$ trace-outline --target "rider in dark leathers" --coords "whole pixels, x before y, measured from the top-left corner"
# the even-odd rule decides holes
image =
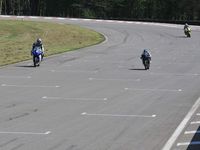
[[[143,62],[144,65],[146,59],[149,59],[151,62],[151,56],[150,51],[149,53],[147,49],[144,49],[142,54],[141,55],[140,59],[141,58]]]

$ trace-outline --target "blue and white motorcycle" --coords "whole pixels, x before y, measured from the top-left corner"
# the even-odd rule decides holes
[[[35,47],[32,51],[33,61],[34,67],[40,66],[40,64],[42,60],[42,56],[43,52],[41,48],[42,47]]]

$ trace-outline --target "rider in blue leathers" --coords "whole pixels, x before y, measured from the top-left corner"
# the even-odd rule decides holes
[[[43,46],[41,38],[39,38],[35,41],[37,42],[34,42],[32,46],[31,54],[32,56],[32,53],[35,47],[40,47],[42,51],[42,60],[44,56],[44,46]]]

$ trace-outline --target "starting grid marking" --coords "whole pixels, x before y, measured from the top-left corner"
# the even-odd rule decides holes
[[[178,147],[185,146],[191,146],[200,145],[200,141],[192,141],[188,142],[185,142],[179,143],[178,142],[176,146]],[[195,136],[197,136],[197,133],[199,137],[200,135],[200,130],[193,130],[191,131],[186,131],[185,130],[184,135],[188,135],[191,134]],[[194,121],[190,122],[190,125],[199,125],[200,123],[200,121]],[[200,116],[200,113],[197,113],[196,116]]]
[[[54,20],[52,19],[62,20],[79,21],[88,21],[101,22],[114,23],[118,23],[133,24],[150,25],[166,27],[177,28],[181,28],[181,29],[183,28],[182,25],[171,24],[161,23],[144,22],[134,21],[126,21],[114,20],[110,20],[94,19],[84,19],[72,18],[56,17],[48,17],[32,16],[18,16],[4,15],[0,15],[0,18],[11,18],[24,19],[28,18],[26,19],[39,19]],[[200,27],[196,26],[192,26],[193,30],[200,30]]]
[[[196,145],[200,145],[200,141],[195,141],[197,142],[190,142],[178,143],[177,146],[183,146]]]
[[[199,97],[186,116],[174,132],[165,145],[162,149],[163,150],[171,150],[171,149],[175,142],[181,134],[183,131],[185,132],[182,134],[185,135],[191,135],[189,134],[196,136],[197,136],[197,133],[199,137],[200,135],[200,130],[197,130],[185,131],[184,130],[189,122],[190,126],[191,125],[198,125],[199,127],[200,121],[196,121],[190,122],[190,124],[189,121],[195,113],[199,107],[200,105],[200,97]],[[185,146],[200,145],[200,141],[192,141],[192,140],[191,138],[189,142],[186,141],[177,143],[176,144],[177,147]],[[200,113],[197,113],[196,116],[200,116]]]

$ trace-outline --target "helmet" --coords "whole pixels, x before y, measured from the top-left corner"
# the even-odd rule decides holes
[[[185,22],[185,26],[188,26],[187,22],[186,24]]]
[[[145,50],[142,52],[146,53],[147,51],[147,49],[143,49]]]
[[[36,42],[41,44],[42,42],[41,38],[39,38],[36,40],[38,41]]]

